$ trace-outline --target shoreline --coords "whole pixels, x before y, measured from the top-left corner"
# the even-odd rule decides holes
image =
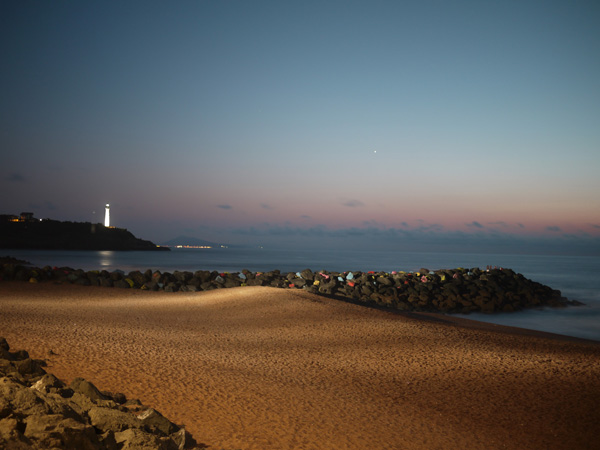
[[[335,300],[298,290],[244,287],[193,293],[166,293],[47,283],[1,282],[0,287],[0,329],[13,348],[27,348],[34,357],[48,360],[48,371],[67,381],[80,375],[105,390],[121,391],[155,408],[190,431],[196,440],[213,448],[267,449],[457,448],[559,449],[566,448],[591,448],[600,438],[596,425],[600,419],[600,342],[498,325],[434,313],[384,311]]]
[[[265,272],[252,272],[245,269],[239,272],[222,272],[205,270],[164,272],[148,269],[143,272],[136,270],[126,273],[122,271],[93,270],[89,271],[67,267],[34,267],[12,258],[0,259],[0,280],[27,281],[31,283],[48,282],[69,283],[84,286],[96,286],[170,292],[196,292],[248,286],[266,286],[307,292],[366,305],[374,305],[398,311],[419,311],[447,313],[465,313],[480,312],[487,313],[512,312],[541,307],[563,308],[569,306],[583,306],[581,302],[563,297],[560,291],[532,280],[508,268],[489,266],[484,270],[477,268],[438,269],[434,271],[424,268],[417,272],[392,271],[342,272],[324,270],[315,272],[310,269],[294,272],[283,272],[276,270]]]

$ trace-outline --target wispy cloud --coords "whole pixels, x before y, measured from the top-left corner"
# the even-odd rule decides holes
[[[260,203],[260,207],[267,210],[272,210],[275,208],[270,205],[266,203]]]
[[[12,172],[6,177],[7,181],[12,182],[23,182],[26,180],[24,176],[22,174],[14,172]]]
[[[340,203],[344,206],[353,208],[357,207],[361,207],[364,206],[364,203],[358,200],[354,199],[349,199],[351,200],[345,200]]]
[[[480,223],[476,221],[473,221],[473,222],[465,224],[468,227],[472,227],[482,229],[485,227]]]
[[[220,204],[216,206],[219,208],[225,210],[231,210],[232,208],[232,206],[227,204]]]
[[[375,226],[351,227],[333,229],[322,225],[310,227],[294,226],[290,224],[238,228],[230,231],[239,236],[256,239],[262,242],[274,242],[278,245],[323,248],[342,248],[379,249],[403,251],[417,251],[491,253],[532,254],[581,254],[600,255],[600,238],[587,235],[525,236],[471,225],[474,229],[470,232],[443,229],[441,225],[423,223],[414,228],[397,227],[393,228],[383,228]],[[555,231],[560,227],[548,227]]]
[[[310,219],[313,218],[309,215],[301,215],[300,218],[305,219]]]
[[[362,221],[362,223],[363,227],[374,228],[386,228],[384,224],[372,219],[370,220],[366,220]]]
[[[591,224],[592,227],[598,229],[600,229],[600,225],[598,224]]]
[[[547,226],[546,229],[547,231],[554,232],[561,232],[561,228],[557,226]]]
[[[414,228],[414,231],[431,233],[432,232],[440,232],[444,230],[444,226],[440,224],[435,223],[429,224],[423,221],[420,221],[420,225],[418,227]]]
[[[497,221],[495,222],[488,222],[488,225],[497,226],[504,228],[508,227],[508,225],[506,222],[502,221]]]
[[[269,245],[273,248],[291,248],[339,250],[349,248],[372,251],[376,250],[395,251],[471,253],[504,254],[587,255],[600,256],[600,237],[583,233],[564,235],[559,233],[550,235],[538,234],[525,235],[517,231],[513,232],[487,227],[482,229],[475,227],[467,231],[445,229],[441,224],[430,224],[422,221],[414,225],[403,224],[393,227],[360,225],[351,227],[331,228],[323,224],[308,226],[289,223],[266,223],[230,228],[216,228],[211,231],[223,242],[235,241],[247,244]],[[509,225],[508,230],[515,230]]]

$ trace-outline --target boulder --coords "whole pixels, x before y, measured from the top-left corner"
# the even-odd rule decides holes
[[[117,281],[122,279],[123,277],[124,279],[124,272],[120,270],[117,269],[110,273],[110,277],[113,281]]]
[[[50,409],[42,399],[41,395],[36,391],[30,389],[25,385],[7,378],[0,378],[0,398],[4,398],[10,409],[12,411],[22,415],[43,414],[50,413]]]
[[[113,281],[110,277],[106,276],[102,276],[98,278],[99,285],[103,287],[113,287]]]
[[[177,448],[176,444],[171,440],[167,438],[162,438],[138,429],[133,428],[114,433],[115,440],[119,449],[124,450],[176,450]]]
[[[28,358],[23,360],[18,360],[13,363],[17,370],[21,375],[28,376],[43,376],[46,372],[41,366],[40,362],[36,360],[30,359],[32,358]]]
[[[24,427],[15,417],[9,417],[0,420],[0,448],[8,450],[29,450],[33,448],[33,443],[27,438],[22,433]]]
[[[101,448],[94,429],[91,425],[79,422],[73,419],[54,414],[40,415],[29,415],[25,420],[25,429],[24,436],[30,440],[37,443],[41,448],[56,448],[90,450],[96,450]]]
[[[9,351],[5,349],[0,347],[0,361],[4,361],[2,360],[8,361],[12,360],[12,356],[11,356]]]
[[[394,283],[392,279],[387,277],[388,276],[378,276],[376,280],[377,283],[382,285],[389,286],[393,285]]]
[[[304,269],[300,274],[301,278],[302,278],[307,281],[313,281],[314,279],[314,275],[311,269]]]
[[[147,277],[139,271],[133,271],[128,274],[127,278],[133,281],[135,287],[140,287],[144,285],[149,279],[145,278]]]
[[[100,285],[99,274],[97,271],[91,271],[86,273],[86,276],[92,286],[98,286]]]
[[[132,428],[143,428],[143,423],[132,414],[115,409],[102,407],[92,407],[88,412],[90,423],[95,427],[103,432],[109,431],[118,432]]]
[[[34,384],[30,387],[42,393],[57,392],[62,389],[65,388],[65,384],[60,380],[51,374],[46,374]]]
[[[200,289],[205,291],[215,289],[216,287],[212,282],[208,281],[201,283]]]
[[[159,290],[159,283],[158,283],[153,280],[142,285],[140,289],[144,290],[157,291]]]
[[[164,291],[167,292],[176,292],[180,291],[180,287],[179,283],[173,282],[169,282],[171,283],[166,284],[164,288]]]
[[[194,274],[194,278],[196,278],[200,280],[200,283],[204,283],[205,282],[210,281],[211,277],[211,273],[208,271],[196,271]]]
[[[69,388],[71,395],[69,396],[62,395],[65,399],[68,406],[81,415],[86,415],[89,410],[97,405],[97,403],[86,396],[77,392],[74,392]]]
[[[152,430],[157,430],[166,435],[171,434],[179,430],[178,426],[174,424],[157,411],[151,408],[150,408],[141,413],[137,417],[142,423],[143,425]]]
[[[227,276],[223,285],[226,288],[239,287],[241,284],[241,280],[237,277]]]
[[[115,433],[110,431],[97,435],[100,442],[102,446],[102,449],[109,450],[120,450],[120,446],[117,443],[115,439]]]
[[[92,383],[82,378],[77,377],[71,383],[69,387],[75,392],[79,393],[87,397],[92,400],[108,400],[108,398],[101,393]]]
[[[91,286],[92,284],[92,282],[87,277],[85,278],[79,278],[74,281],[73,284],[83,286]]]
[[[117,404],[121,405],[127,402],[127,398],[126,398],[125,394],[119,392],[115,393],[110,392],[106,391],[101,391],[102,395],[103,395],[108,398],[115,402]]]
[[[297,277],[290,280],[290,284],[297,288],[302,288],[307,284],[307,280],[303,278],[297,278]]]
[[[196,448],[198,444],[188,432],[183,428],[176,432],[170,435],[170,437],[176,446],[177,450],[182,450],[192,448]]]
[[[190,279],[192,278],[193,274],[189,272],[173,271],[173,276],[177,281],[181,283],[185,283]]]
[[[10,354],[11,360],[14,361],[19,361],[24,360],[29,358],[29,355],[27,351],[23,350],[18,350],[18,351],[11,353]]]
[[[116,288],[122,288],[127,289],[131,288],[131,286],[126,280],[122,279],[117,279],[119,280],[113,281],[113,286]]]
[[[186,284],[188,285],[183,285],[179,288],[183,292],[195,292],[199,291],[199,288],[196,286],[192,284]]]

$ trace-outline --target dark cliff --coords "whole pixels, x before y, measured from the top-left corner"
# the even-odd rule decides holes
[[[69,250],[168,250],[168,248],[160,247],[149,241],[137,238],[126,229],[106,227],[101,224],[94,224],[87,222],[64,222],[52,220],[36,221],[18,222],[0,221],[0,248],[32,249]]]

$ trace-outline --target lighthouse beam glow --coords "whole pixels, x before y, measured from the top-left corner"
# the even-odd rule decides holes
[[[108,203],[107,203],[105,207],[105,218],[104,223],[105,227],[110,227],[110,207]]]

